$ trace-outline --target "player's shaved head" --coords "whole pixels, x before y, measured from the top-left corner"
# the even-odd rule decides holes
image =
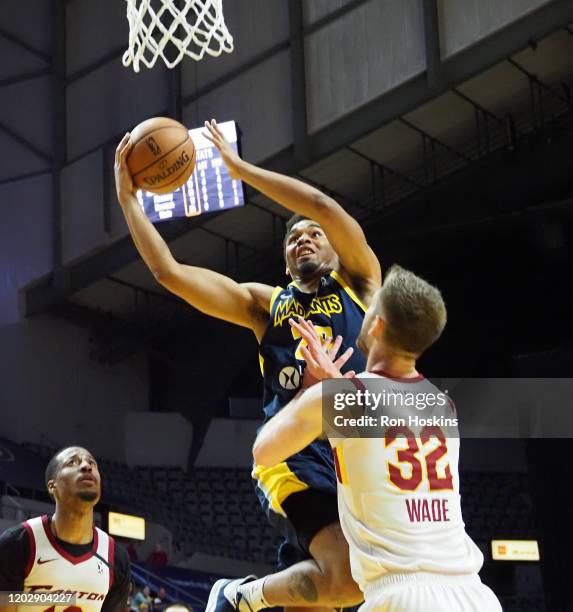
[[[69,446],[60,449],[54,454],[48,463],[45,472],[45,483],[49,493],[53,497],[52,492],[51,494],[49,483],[56,479],[65,462],[71,459],[76,455],[80,456],[82,455],[87,456],[95,462],[92,455],[87,449],[76,446]],[[95,495],[91,493],[78,495],[81,497],[86,497],[86,501],[99,497],[99,493]]]
[[[64,452],[76,447],[63,447],[56,452],[49,461],[45,471],[45,482],[47,488],[48,484],[51,480],[54,480],[61,466],[61,457],[63,456]]]
[[[391,346],[403,351],[416,355],[420,355],[439,338],[445,326],[447,318],[446,306],[439,290],[413,273],[394,264],[388,271],[381,289],[376,293],[374,306],[375,313],[385,321],[384,340]]]

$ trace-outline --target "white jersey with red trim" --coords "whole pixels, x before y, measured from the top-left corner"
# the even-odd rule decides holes
[[[388,400],[375,414],[386,415],[388,420],[380,437],[342,438],[329,437],[334,451],[338,480],[338,498],[341,526],[350,546],[352,574],[362,590],[388,573],[429,572],[451,574],[465,574],[477,572],[483,563],[483,554],[466,533],[461,513],[458,466],[460,445],[455,407],[443,393],[443,406],[431,406],[420,403],[441,393],[432,383],[421,376],[409,379],[395,379],[368,372],[353,380],[356,388],[384,394],[378,397]],[[415,398],[409,402],[402,399],[399,406],[391,405],[392,392],[402,398]],[[450,425],[445,435],[442,424]]]
[[[113,583],[114,539],[94,526],[92,549],[80,557],[74,557],[60,547],[51,530],[50,523],[47,515],[29,520],[23,524],[27,531],[30,539],[30,556],[24,583],[24,591],[29,592],[37,591],[62,592],[75,595],[75,604],[48,606],[50,612],[58,612],[66,610],[70,612],[99,612],[107,594]]]

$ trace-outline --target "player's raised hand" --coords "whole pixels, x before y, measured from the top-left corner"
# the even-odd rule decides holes
[[[234,150],[223,134],[216,121],[213,119],[209,122],[205,121],[205,131],[202,132],[204,136],[216,146],[219,151],[228,170],[229,174],[232,179],[241,179],[240,168],[243,161]]]
[[[289,321],[290,325],[299,332],[302,338],[306,341],[307,345],[301,347],[301,351],[306,362],[307,366],[305,374],[308,372],[313,379],[320,380],[331,378],[349,378],[355,376],[355,372],[351,371],[344,374],[341,373],[341,369],[354,352],[352,348],[347,349],[340,357],[336,358],[338,352],[342,343],[342,337],[338,336],[331,345],[330,338],[321,338],[312,324],[300,317],[298,321],[291,319]]]
[[[135,193],[135,187],[126,162],[127,157],[133,146],[130,138],[130,134],[126,133],[116,148],[115,157],[114,169],[116,190],[119,202],[123,204],[127,197]]]

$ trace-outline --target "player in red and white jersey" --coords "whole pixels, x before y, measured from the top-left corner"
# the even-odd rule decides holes
[[[88,450],[77,447],[68,447],[58,452],[49,462],[46,471],[46,486],[56,505],[54,516],[36,517],[5,531],[0,537],[0,592],[62,592],[74,594],[75,602],[64,605],[46,605],[50,612],[124,612],[130,587],[130,571],[128,554],[107,534],[93,525],[93,509],[101,495],[101,480],[96,461]],[[0,612],[14,611],[25,606],[0,606]]]
[[[417,371],[416,362],[419,356],[440,337],[446,322],[446,308],[439,291],[412,273],[394,265],[367,311],[357,345],[367,354],[367,372],[337,384],[337,389],[323,392],[320,385],[315,385],[289,404],[261,430],[252,451],[258,465],[273,466],[325,432],[333,448],[337,470],[339,511],[342,529],[350,547],[352,574],[366,599],[361,611],[406,612],[501,612],[501,606],[492,591],[481,583],[478,572],[484,562],[481,552],[465,531],[461,513],[458,467],[460,445],[455,408],[449,399]],[[334,356],[309,323],[302,321],[290,323],[308,342],[304,357],[313,375],[320,380],[343,377],[333,363]],[[337,399],[340,417],[356,420],[340,421],[322,414],[323,399],[332,405]],[[348,393],[354,396],[352,411],[344,408]],[[371,416],[373,405],[377,405],[376,424],[363,418]],[[363,407],[355,407],[361,392]],[[370,402],[366,405],[366,391],[370,392]]]

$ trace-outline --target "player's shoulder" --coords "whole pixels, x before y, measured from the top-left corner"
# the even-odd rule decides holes
[[[113,560],[113,564],[116,570],[123,574],[130,572],[130,562],[129,555],[125,547],[121,544],[116,541],[113,537],[108,535],[109,539],[113,544],[114,555]]]
[[[110,536],[109,536],[114,542],[115,557],[116,561],[129,564],[129,555],[125,547],[121,544],[116,541]]]
[[[112,536],[109,536],[111,542],[113,542],[114,554],[112,562],[113,574],[113,578],[112,585],[101,608],[101,612],[121,612],[125,610],[130,590],[131,580],[131,572],[129,556],[126,550],[122,545],[118,544]]]
[[[11,527],[0,533],[0,557],[5,557],[5,555],[10,555],[16,557],[27,557],[30,547],[30,539],[28,531],[22,522],[19,524]]]
[[[28,542],[28,532],[25,527],[23,523],[21,523],[8,528],[0,533],[0,544],[8,542],[12,542],[23,541]]]
[[[376,279],[349,274],[341,265],[338,269],[332,270],[326,280],[329,287],[334,288],[338,287],[339,291],[348,294],[349,298],[358,305],[363,312],[367,310],[371,302],[373,295],[380,286],[380,282]]]
[[[131,579],[131,565],[129,555],[126,549],[122,545],[118,543],[110,536],[109,536],[114,543],[114,557],[113,561],[114,583],[119,591],[123,592],[126,599],[129,591],[129,586]]]

